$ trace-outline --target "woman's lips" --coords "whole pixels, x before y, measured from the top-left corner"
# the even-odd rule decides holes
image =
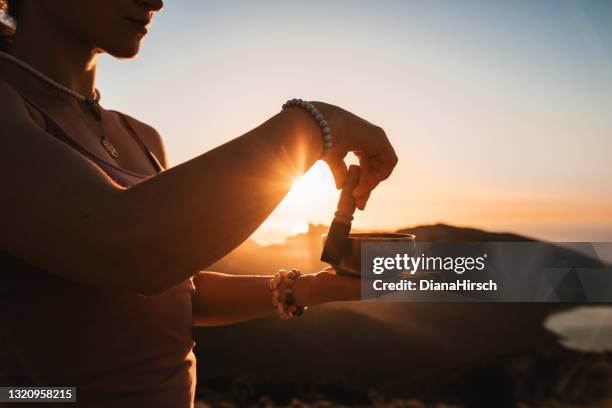
[[[145,35],[149,32],[148,31],[147,27],[151,21],[147,20],[143,20],[131,18],[126,18],[126,20],[132,24],[137,30],[140,34]]]

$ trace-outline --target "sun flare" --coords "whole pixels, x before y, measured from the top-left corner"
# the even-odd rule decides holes
[[[308,232],[309,226],[308,222],[304,221],[298,221],[293,224],[293,225],[291,229],[290,235],[296,235]]]
[[[315,204],[329,199],[338,193],[335,188],[333,179],[327,166],[323,163],[319,162],[314,165],[305,175],[298,177],[293,181],[291,189],[284,201],[295,204],[292,205],[305,204]]]
[[[329,169],[325,163],[320,161],[315,164],[306,174],[295,179],[289,192],[272,214],[264,224],[265,230],[258,231],[256,235],[258,242],[263,243],[281,242],[284,237],[301,233],[308,232],[308,223],[317,224],[330,224],[340,192],[336,190],[333,178]]]

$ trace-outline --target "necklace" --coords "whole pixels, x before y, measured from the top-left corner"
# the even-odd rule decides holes
[[[119,157],[119,152],[106,136],[102,122],[101,108],[99,104],[100,96],[100,92],[96,88],[92,97],[87,97],[74,90],[67,87],[55,81],[23,61],[6,52],[0,51],[0,58],[2,58],[13,63],[36,77],[57,89],[75,98],[80,101],[85,103],[88,109],[94,117],[100,124],[101,129],[100,142],[103,147],[111,157],[115,159]]]

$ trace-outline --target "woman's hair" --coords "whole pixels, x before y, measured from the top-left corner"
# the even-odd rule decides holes
[[[9,44],[16,30],[18,10],[19,1],[17,0],[7,0],[0,0],[0,49],[5,49]]]

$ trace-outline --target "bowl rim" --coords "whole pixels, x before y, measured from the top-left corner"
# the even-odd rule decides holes
[[[359,241],[387,241],[385,242],[394,241],[414,241],[416,237],[412,234],[400,233],[351,233],[348,238]]]

